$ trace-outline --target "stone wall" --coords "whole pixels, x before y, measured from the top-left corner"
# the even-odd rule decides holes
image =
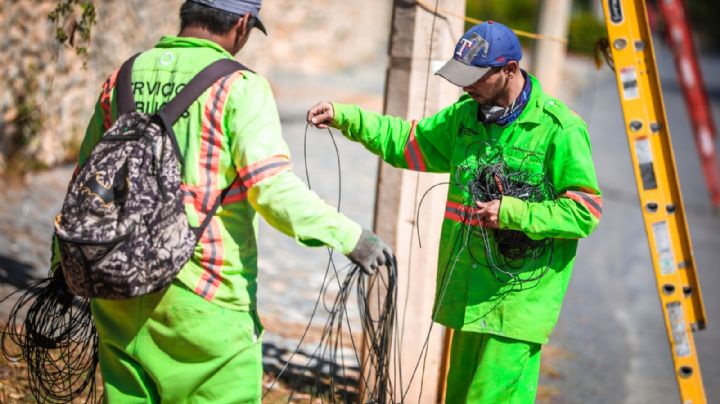
[[[177,13],[182,0],[166,0],[162,2],[149,2],[145,0],[96,0],[98,15],[88,59],[78,57],[72,49],[58,46],[54,38],[53,27],[46,15],[54,8],[54,0],[0,1],[0,97],[0,173],[14,169],[21,170],[54,165],[73,159],[102,82],[127,56],[152,46],[163,34],[176,34],[179,24]],[[361,3],[333,0],[266,0],[261,15],[270,33],[266,38],[257,30],[247,46],[238,57],[242,62],[272,79],[274,74],[292,72],[307,74],[321,74],[325,71],[343,69],[366,63],[384,63],[387,43],[392,2],[385,0],[364,0],[361,7],[349,7],[348,3]]]

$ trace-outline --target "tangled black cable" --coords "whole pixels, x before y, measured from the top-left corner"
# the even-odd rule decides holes
[[[393,256],[391,262],[378,270],[378,274],[370,278],[361,275],[357,281],[357,294],[365,338],[364,343],[369,352],[363,363],[363,369],[371,369],[370,376],[372,382],[366,388],[366,396],[368,401],[376,403],[396,402],[395,397],[395,385],[402,386],[402,380],[399,356],[399,349],[395,332],[397,317],[397,262]],[[373,307],[369,298],[373,295],[377,296]],[[391,370],[391,356],[395,352],[394,365]],[[373,318],[373,311],[378,312],[378,318]],[[392,351],[394,341],[396,350]],[[368,381],[363,378],[364,383],[368,385]]]
[[[312,400],[319,397],[322,402],[357,402],[363,400],[370,403],[398,402],[395,397],[395,386],[401,385],[401,376],[397,335],[395,331],[397,320],[397,265],[394,257],[385,267],[378,268],[377,273],[370,278],[355,264],[338,271],[333,258],[333,251],[328,249],[329,258],[322,284],[309,321],[296,348],[265,393],[264,398],[288,370],[296,370],[288,402],[304,385]],[[320,341],[299,373],[293,359],[298,354],[318,312],[321,300],[328,316],[322,331]],[[348,314],[348,306],[354,290],[359,308],[363,337],[362,341],[356,341]],[[337,157],[339,184],[337,207],[339,211],[342,198],[342,175],[339,151],[332,132],[328,129]],[[310,188],[310,179],[307,161],[307,142],[309,125],[306,125],[304,142],[306,180]],[[354,363],[347,363],[343,350],[347,343],[346,334],[352,347]],[[333,294],[331,305],[325,302]],[[333,287],[334,280],[337,290]]]
[[[511,196],[528,202],[540,202],[546,199],[541,188],[533,178],[533,176],[523,171],[511,170],[504,161],[498,163],[479,166],[474,177],[467,187],[474,203],[481,202],[488,202],[494,200],[501,200],[503,196]],[[547,240],[533,240],[520,231],[508,230],[495,230],[494,233],[499,253],[511,260],[517,260],[533,253],[547,244]]]
[[[68,291],[61,270],[55,269],[49,277],[33,284],[22,293],[10,312],[9,320],[2,332],[0,347],[5,358],[11,361],[24,360],[27,364],[27,372],[31,394],[38,402],[67,403],[86,395],[86,402],[97,402],[100,398],[96,388],[96,370],[98,362],[98,354],[97,347],[98,337],[90,311],[90,300],[77,297]]]
[[[503,229],[488,229],[482,226],[471,226],[474,218],[472,206],[468,211],[465,220],[472,234],[483,239],[485,258],[481,259],[475,256],[473,249],[468,249],[468,254],[476,264],[488,267],[499,281],[518,286],[539,280],[548,270],[553,257],[554,243],[552,237],[536,240],[519,231]],[[456,173],[456,182],[462,184],[462,178],[471,177],[464,186],[465,193],[469,195],[473,206],[480,202],[488,202],[494,200],[500,200],[505,196],[510,196],[529,202],[543,202],[555,199],[552,183],[546,178],[542,169],[535,173],[525,165],[536,164],[542,166],[543,162],[530,151],[515,169],[505,161],[503,150],[499,150],[485,158],[478,158],[476,165],[460,166]],[[532,269],[529,273],[520,274],[528,267]],[[547,263],[538,261],[547,256]],[[534,263],[528,266],[528,260]]]
[[[395,375],[399,372],[396,360],[393,368],[391,364],[392,346],[396,319],[397,287],[397,273],[395,260],[390,264],[379,269],[377,274],[371,277],[366,276],[358,266],[352,264],[342,277],[326,277],[315,305],[327,296],[334,278],[339,288],[330,306],[325,308],[329,315],[323,328],[320,341],[305,365],[307,376],[303,378],[312,382],[307,393],[311,394],[311,400],[316,398],[333,403],[338,402],[358,402],[363,395],[365,402],[378,403],[397,402],[394,398]],[[355,338],[348,316],[348,304],[354,290],[361,315],[363,334],[362,346]],[[356,365],[347,363],[343,350],[346,343],[345,328],[350,340]],[[298,377],[292,387],[290,401],[298,390],[303,379]],[[304,334],[288,363],[298,351],[305,338]],[[314,310],[309,325],[311,325],[318,311]],[[366,355],[359,353],[364,346]],[[352,386],[359,381],[360,388]],[[377,296],[371,300],[369,296]]]
[[[483,218],[478,215],[475,208],[477,202],[488,202],[494,200],[500,200],[505,196],[511,196],[529,202],[551,202],[555,197],[553,185],[545,176],[542,169],[535,172],[528,166],[534,164],[542,167],[543,161],[531,151],[514,169],[505,161],[503,148],[493,147],[485,142],[476,142],[466,148],[466,161],[474,162],[458,166],[451,182],[436,184],[426,191],[420,201],[419,207],[431,191],[440,186],[449,185],[461,188],[465,194],[470,196],[469,206],[465,207],[462,218],[463,230],[483,241],[484,259],[478,257],[473,248],[467,248],[467,254],[477,266],[489,268],[497,280],[503,283],[521,287],[525,284],[538,281],[546,273],[553,258],[554,242],[550,237],[535,241],[520,231],[501,229],[488,229],[482,225]],[[416,218],[418,237],[420,232],[419,214]],[[539,262],[543,257],[547,257],[547,262]],[[479,155],[481,150],[485,151],[485,155]],[[467,243],[471,242],[472,238],[467,238]],[[528,267],[533,270],[525,272]]]

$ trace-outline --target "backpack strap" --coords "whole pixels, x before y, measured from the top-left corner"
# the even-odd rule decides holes
[[[181,172],[184,172],[185,163],[182,157],[173,128],[173,125],[188,108],[209,88],[220,79],[237,71],[249,69],[235,60],[227,59],[221,59],[211,64],[200,72],[164,107],[155,114],[159,118],[168,134],[178,159],[181,163]],[[199,240],[212,219],[230,191],[240,180],[239,175],[220,195],[211,209],[206,213],[205,218],[199,226],[191,229]]]
[[[235,184],[240,182],[240,176],[239,176],[225,189],[224,189],[211,209],[206,215],[202,223],[197,227],[191,227],[191,229],[195,234],[198,241],[200,240],[205,230],[210,223],[219,208],[230,191],[235,185]]]
[[[219,79],[240,70],[250,70],[237,61],[229,59],[221,59],[211,64],[196,75],[177,96],[156,114],[169,129],[189,107],[198,98]],[[139,52],[123,63],[118,73],[117,86],[117,99],[119,115],[130,113],[136,110],[132,84],[132,68],[135,60],[140,54]]]
[[[161,121],[169,136],[175,152],[181,164],[181,172],[184,172],[184,163],[174,131],[172,126],[188,108],[209,88],[221,78],[241,70],[250,70],[246,67],[233,59],[221,59],[211,64],[200,72],[164,107],[154,115]],[[138,53],[123,64],[118,74],[117,97],[118,107],[120,115],[132,112],[136,110],[131,80],[133,63],[139,54]],[[199,240],[225,198],[236,183],[240,181],[239,175],[228,188],[224,189],[214,205],[207,214],[200,226],[192,229]]]
[[[184,87],[182,91],[163,108],[157,112],[157,116],[161,119],[166,128],[170,128],[192,104],[198,98],[219,79],[240,70],[250,70],[237,61],[229,59],[221,59],[211,64],[200,72]]]
[[[119,115],[126,114],[135,111],[136,108],[132,86],[132,69],[135,59],[141,54],[139,53],[133,56],[124,63],[121,67],[118,74],[116,89],[117,93],[117,104]]]
[[[184,163],[176,137],[172,126],[188,108],[209,88],[221,78],[240,70],[249,70],[248,68],[236,61],[231,59],[221,59],[211,64],[198,73],[173,99],[160,110],[155,115],[160,121],[170,136],[173,147],[178,158],[182,165],[182,172],[184,172]]]

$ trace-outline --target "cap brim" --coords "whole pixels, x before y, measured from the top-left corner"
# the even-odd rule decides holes
[[[444,78],[453,84],[460,87],[465,87],[473,84],[485,75],[492,67],[480,67],[467,65],[452,58],[441,68],[435,74]]]
[[[257,28],[267,36],[268,35],[267,32],[266,28],[262,22],[259,18],[260,17],[254,17],[256,18],[256,22],[254,26],[254,28]]]

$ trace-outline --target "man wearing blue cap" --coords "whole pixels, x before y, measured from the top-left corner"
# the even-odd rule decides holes
[[[211,217],[190,259],[170,286],[163,291],[123,300],[92,299],[92,311],[99,337],[98,351],[106,401],[112,403],[260,403],[262,389],[262,327],[256,312],[258,212],[273,226],[307,246],[329,246],[345,254],[366,273],[370,274],[393,253],[378,238],[322,201],[292,171],[287,144],[283,141],[277,109],[269,84],[263,77],[249,70],[239,70],[220,78],[196,99],[172,127],[182,159],[182,182],[185,210],[190,225],[196,227]],[[233,58],[247,42],[253,27],[267,33],[258,16],[261,0],[187,0],[180,9],[181,31],[178,36],[164,36],[154,48],[140,54],[132,63],[131,84],[122,90],[133,95],[137,111],[152,115],[176,95],[199,73],[219,60]],[[81,146],[79,162],[82,166],[101,137],[118,116],[118,71],[107,80]]]
[[[579,239],[587,236],[597,227],[602,211],[602,200],[594,169],[586,124],[562,103],[543,92],[537,80],[519,67],[522,53],[519,41],[510,28],[495,22],[487,22],[471,28],[457,43],[453,58],[436,73],[466,92],[457,102],[432,116],[414,122],[364,111],[357,106],[323,102],[309,110],[307,120],[317,127],[338,127],[350,139],[360,142],[393,166],[419,171],[451,173],[440,243],[436,292],[433,320],[454,330],[446,391],[447,403],[532,403],[535,399],[539,375],[541,345],[546,343],[556,323],[570,278]],[[497,173],[488,183],[496,188],[498,197],[479,200],[476,185],[487,167],[498,167],[498,162],[503,164],[499,175],[511,173],[526,179],[541,178],[529,185],[543,190],[546,197],[533,201],[521,192],[511,197]],[[499,235],[523,233],[526,241],[545,241],[547,248],[535,251],[536,255],[521,259],[503,256]]]

